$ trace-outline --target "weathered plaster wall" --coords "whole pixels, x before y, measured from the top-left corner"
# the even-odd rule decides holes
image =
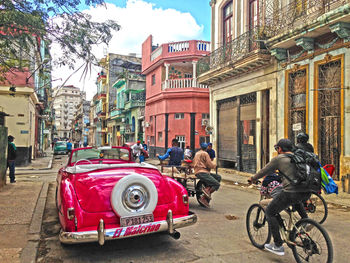
[[[214,128],[211,138],[215,150],[217,151],[217,129],[216,124],[218,123],[217,108],[217,102],[224,99],[253,92],[258,92],[257,96],[256,131],[256,141],[258,166],[257,167],[259,170],[260,162],[260,150],[261,134],[260,129],[261,125],[259,116],[261,116],[260,108],[261,110],[261,91],[269,89],[270,91],[270,109],[269,107],[270,115],[269,121],[270,139],[269,137],[270,144],[269,146],[270,158],[273,157],[274,148],[273,147],[280,135],[278,131],[280,128],[280,123],[276,122],[282,104],[276,105],[277,101],[277,96],[282,96],[277,93],[276,87],[277,75],[275,67],[277,66],[274,64],[269,67],[249,74],[219,83],[214,86],[210,86],[210,108],[211,124]]]

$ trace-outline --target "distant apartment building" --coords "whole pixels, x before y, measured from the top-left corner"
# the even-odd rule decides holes
[[[96,83],[97,85],[97,92],[93,99],[94,111],[91,123],[94,133],[94,143],[97,145],[122,145],[126,142],[133,142],[144,139],[143,132],[143,123],[145,99],[145,80],[141,73],[141,58],[137,58],[134,54],[124,55],[110,53],[100,61],[101,71],[98,75]]]
[[[207,85],[202,85],[197,82],[197,61],[210,52],[210,42],[197,40],[166,43],[156,47],[152,43],[152,36],[149,36],[142,45],[142,72],[146,77],[146,95],[145,118],[145,138],[150,150],[150,154],[163,153],[170,146],[173,138],[177,138],[182,148],[190,146],[192,150],[200,148],[200,142],[208,142],[210,137],[209,117],[209,91]]]
[[[80,146],[83,146],[84,144],[88,144],[89,128],[90,118],[89,120],[90,108],[90,101],[82,100],[80,104],[77,105],[75,114],[74,115],[74,122],[72,128],[72,139],[80,144]]]
[[[70,85],[71,86],[58,87],[54,88],[53,93],[54,94],[53,101],[53,108],[55,112],[55,122],[57,137],[62,138],[71,138],[72,134],[71,128],[71,124],[74,120],[74,115],[77,111],[77,107],[82,101],[85,97],[85,93],[80,91],[80,89],[74,86]]]

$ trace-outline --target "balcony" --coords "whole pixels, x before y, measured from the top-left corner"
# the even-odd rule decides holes
[[[265,47],[263,43],[264,38],[258,26],[248,31],[221,47],[199,60],[197,64],[197,71],[199,75],[198,80],[199,83],[207,85],[219,81],[220,79],[232,77],[256,70],[269,64],[271,56],[269,52]]]
[[[292,0],[289,4],[284,6],[274,5],[265,1],[262,2],[266,11],[262,20],[263,25],[264,35],[268,38],[267,43],[270,46],[281,48],[288,48],[296,44],[292,40],[303,34],[303,37],[309,37],[314,38],[330,31],[327,27],[332,21],[343,22],[349,22],[350,20],[347,15],[350,11],[350,0]]]
[[[111,113],[109,114],[111,118],[120,117],[124,117],[123,113],[122,115],[123,109],[113,109],[109,112]]]
[[[210,42],[204,41],[194,40],[190,40],[192,41],[184,41],[171,43],[163,44],[151,53],[151,62],[155,62],[161,59],[161,58],[170,57],[180,57],[186,55],[202,55],[206,54],[211,51],[211,47]]]
[[[127,110],[137,107],[144,107],[145,105],[145,100],[128,100],[130,101],[126,101],[124,107],[125,105],[125,110]]]
[[[192,88],[202,88],[207,89],[208,87],[207,85],[199,84],[192,78],[182,78],[180,79],[169,79],[162,82],[162,90],[171,89]]]

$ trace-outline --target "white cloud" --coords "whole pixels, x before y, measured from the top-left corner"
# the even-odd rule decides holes
[[[148,3],[141,0],[128,0],[125,8],[116,6],[112,4],[106,4],[107,8],[100,6],[84,11],[92,16],[92,20],[102,22],[108,19],[116,21],[121,27],[120,31],[114,33],[113,37],[109,44],[108,52],[126,55],[130,53],[135,53],[141,58],[141,48],[142,44],[151,33],[153,37],[154,44],[160,44],[174,41],[178,41],[194,39],[200,39],[203,32],[203,26],[198,25],[193,16],[189,13],[183,13],[174,9],[169,9],[155,8],[154,4]],[[82,70],[78,72],[67,81],[66,85],[74,85],[86,91],[87,95],[87,99],[91,99],[96,92],[96,86],[95,84],[98,68],[93,68],[91,74],[87,76],[84,82],[80,80]],[[63,67],[53,69],[53,79],[62,77],[64,81],[74,70]],[[103,57],[104,49],[102,46],[93,50],[94,54],[98,57]],[[51,52],[54,58],[60,54],[59,50],[54,44]],[[59,81],[53,83],[53,87],[61,84]],[[78,67],[83,63],[77,62],[76,67]]]

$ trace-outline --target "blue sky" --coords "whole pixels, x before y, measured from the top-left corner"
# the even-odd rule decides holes
[[[155,4],[155,7],[165,9],[172,8],[182,12],[187,12],[191,14],[195,19],[199,25],[203,25],[204,27],[203,36],[202,40],[210,41],[211,23],[211,8],[209,5],[209,0],[143,0],[146,2]],[[104,0],[108,3],[111,3],[121,7],[125,7],[127,0]]]
[[[99,46],[91,49],[97,58],[101,58],[105,56],[106,52],[111,53],[127,55],[133,53],[140,57],[142,52],[142,43],[146,40],[149,35],[153,35],[153,44],[162,44],[172,42],[190,40],[203,40],[210,41],[211,9],[209,5],[209,0],[105,0],[106,6],[87,7],[86,5],[80,5],[78,9],[90,15],[93,21],[102,23],[107,20],[112,20],[116,22],[121,26],[120,30],[112,33],[112,38],[108,46]],[[66,85],[73,85],[78,87],[87,92],[87,98],[90,100],[96,91],[96,87],[95,83],[97,74],[101,69],[93,66],[90,76],[82,81],[80,80],[81,72],[74,74],[66,83]],[[63,76],[70,76],[73,70],[67,67],[62,67],[58,68],[53,68],[53,79]],[[60,57],[60,47],[51,47],[51,53],[54,59]],[[83,62],[76,59],[76,67],[79,67]]]

